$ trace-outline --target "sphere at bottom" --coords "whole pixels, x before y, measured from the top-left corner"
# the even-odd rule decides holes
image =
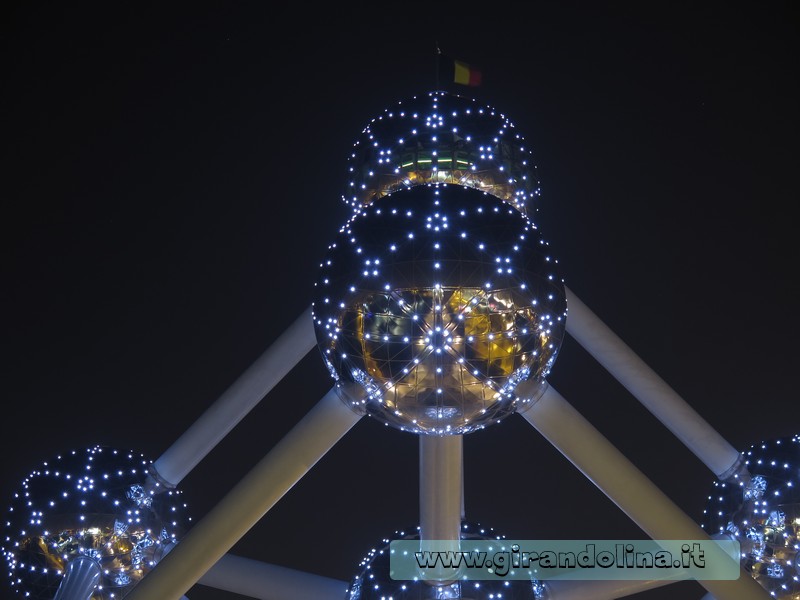
[[[390,572],[390,543],[395,540],[419,540],[419,527],[408,530],[396,531],[392,537],[383,539],[381,545],[372,549],[360,563],[360,572],[353,578],[346,595],[346,600],[539,600],[545,599],[546,587],[536,579],[480,580],[463,579],[449,584],[438,585],[418,580],[406,580],[392,579]],[[499,535],[492,529],[476,523],[462,522],[461,539],[486,541],[503,540],[506,536]]]

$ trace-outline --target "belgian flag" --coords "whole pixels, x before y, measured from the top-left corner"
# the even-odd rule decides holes
[[[438,55],[438,67],[439,81],[443,83],[453,83],[468,86],[480,86],[482,78],[482,73],[480,69],[474,66],[440,53]]]

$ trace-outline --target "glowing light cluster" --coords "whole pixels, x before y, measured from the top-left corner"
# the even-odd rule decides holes
[[[507,117],[490,106],[482,105],[474,100],[447,92],[437,91],[404,100],[372,120],[356,141],[348,162],[349,172],[343,199],[356,210],[369,205],[380,198],[400,189],[427,183],[448,183],[471,187],[487,192],[525,213],[531,200],[540,195],[540,186],[530,151],[523,137]]]
[[[153,568],[162,556],[189,528],[190,522],[180,490],[150,490],[145,484],[151,462],[138,453],[96,446],[82,450],[73,450],[45,462],[23,481],[8,510],[2,542],[2,551],[7,563],[12,589],[22,597],[37,600],[52,600],[71,560],[84,556],[97,562],[101,576],[90,600],[107,600],[123,598],[138,581]]]
[[[444,184],[432,184],[395,192],[353,216],[340,231],[323,260],[312,306],[317,337],[323,357],[335,381],[360,383],[368,394],[353,407],[401,430],[430,434],[462,434],[501,420],[531,398],[517,396],[516,388],[523,380],[542,381],[553,365],[565,332],[566,304],[563,280],[544,240],[527,217],[490,195],[471,188]]]
[[[380,545],[370,551],[359,564],[360,571],[351,582],[346,595],[347,600],[447,600],[451,599],[490,600],[540,600],[545,598],[545,586],[538,580],[525,581],[520,579],[500,581],[488,580],[463,580],[447,585],[433,585],[420,580],[395,580],[390,577],[390,545],[393,540],[419,540],[419,527],[409,530],[396,531],[391,538],[384,538]],[[496,533],[492,528],[484,527],[476,523],[462,522],[461,540],[502,540],[506,537]]]
[[[800,547],[800,435],[789,438],[782,438],[753,445],[744,455],[750,479],[737,478],[733,482],[715,481],[708,497],[702,526],[711,535],[726,535],[739,541],[742,549],[741,566],[774,597],[783,600],[800,600],[800,566],[798,562]]]

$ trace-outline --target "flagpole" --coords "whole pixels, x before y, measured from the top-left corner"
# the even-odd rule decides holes
[[[438,45],[438,40],[436,43],[436,49],[435,72],[435,90],[438,91],[440,90],[440,83],[439,79],[440,79],[439,75],[440,71],[440,61],[441,51]]]

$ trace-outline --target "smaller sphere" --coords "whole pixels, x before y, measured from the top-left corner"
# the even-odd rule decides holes
[[[707,500],[702,527],[710,535],[725,536],[741,542],[741,566],[775,598],[786,600],[800,600],[800,566],[798,562],[800,545],[800,435],[754,444],[743,455],[750,478],[738,476],[734,481],[715,481]]]
[[[181,492],[175,489],[154,493],[146,483],[151,462],[138,453],[96,446],[88,449],[70,451],[45,462],[23,481],[9,508],[2,543],[2,551],[7,563],[11,587],[21,597],[37,600],[52,600],[73,561],[91,559],[99,565],[100,579],[89,600],[122,599],[155,565],[169,548],[188,530],[190,522]]]
[[[514,125],[505,115],[494,108],[463,96],[441,91],[437,91],[408,98],[385,110],[365,127],[355,144],[348,161],[349,171],[343,199],[356,211],[395,191],[425,184],[448,183],[474,188],[492,195],[528,215],[536,210],[528,207],[540,196],[540,185],[529,146]]]
[[[461,580],[454,583],[442,585],[431,584],[418,580],[393,580],[390,575],[390,545],[393,540],[419,540],[419,527],[407,530],[396,531],[391,538],[384,538],[379,546],[370,550],[366,557],[359,563],[360,571],[353,579],[347,591],[346,600],[439,600],[540,600],[546,597],[546,588],[543,583],[537,580]],[[496,533],[492,528],[484,527],[476,523],[462,522],[461,540],[502,540],[506,537]]]

